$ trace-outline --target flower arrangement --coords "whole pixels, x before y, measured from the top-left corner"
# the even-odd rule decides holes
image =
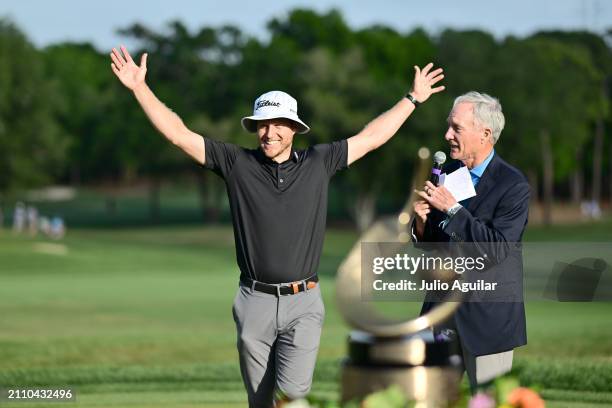
[[[515,377],[501,377],[496,380],[491,387],[480,391],[470,397],[463,396],[453,407],[458,408],[545,408],[545,402],[534,389],[521,386]],[[336,402],[313,398],[296,401],[283,405],[283,408],[395,408],[419,407],[417,403],[409,401],[398,386],[394,385],[386,389],[369,395],[362,402],[352,402],[342,405]]]

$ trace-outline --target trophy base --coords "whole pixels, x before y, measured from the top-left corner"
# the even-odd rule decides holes
[[[398,386],[409,400],[417,402],[417,408],[431,408],[446,407],[458,400],[462,371],[461,359],[452,343],[434,342],[432,338],[418,335],[392,338],[379,338],[364,332],[354,331],[349,336],[349,358],[343,363],[341,384],[342,388],[341,399],[343,403],[355,400],[360,401],[369,394],[386,389],[392,385]]]
[[[409,400],[417,402],[417,408],[440,408],[450,406],[459,399],[459,388],[462,374],[455,368],[431,367],[400,367],[360,366],[354,365],[349,362],[345,362],[342,368],[342,392],[341,399],[343,404],[352,400],[360,401],[368,395],[385,389],[392,385],[398,386]]]

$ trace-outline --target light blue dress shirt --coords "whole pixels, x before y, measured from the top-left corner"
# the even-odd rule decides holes
[[[494,148],[491,152],[483,162],[477,166],[470,170],[470,175],[474,186],[475,188],[488,165],[492,159],[495,153]]]

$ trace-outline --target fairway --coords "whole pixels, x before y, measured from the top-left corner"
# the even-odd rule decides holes
[[[0,232],[0,384],[12,386],[73,386],[77,391],[78,404],[55,404],[51,406],[82,407],[106,406],[125,407],[246,407],[246,399],[239,373],[231,306],[237,287],[238,272],[234,258],[233,237],[231,227],[178,227],[89,230],[85,229],[71,230],[66,239],[58,243]],[[529,345],[516,351],[516,365],[521,378],[539,386],[550,407],[603,407],[612,405],[612,303],[556,303],[534,302],[527,304]],[[320,271],[327,312],[313,389],[313,395],[337,398],[338,361],[344,356],[348,329],[336,311],[333,299],[335,270],[358,236],[354,231],[328,230]],[[592,228],[588,226],[530,230],[527,238],[551,241],[570,234],[584,240],[612,241],[611,223],[607,222]],[[408,302],[406,309],[409,316],[417,312],[420,305]],[[20,403],[1,406],[38,407],[45,405]]]

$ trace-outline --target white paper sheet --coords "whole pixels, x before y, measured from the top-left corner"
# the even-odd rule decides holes
[[[440,184],[445,186],[451,193],[458,202],[472,197],[477,195],[476,194],[468,168],[464,166],[449,174],[442,174],[440,177]]]

